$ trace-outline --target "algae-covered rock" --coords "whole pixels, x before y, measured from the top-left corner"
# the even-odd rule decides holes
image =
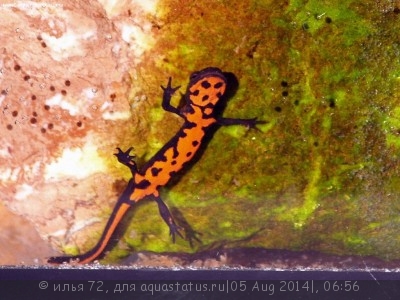
[[[259,247],[270,249],[312,250],[341,255],[372,255],[387,259],[399,258],[399,181],[400,113],[398,108],[400,79],[399,8],[396,4],[380,4],[373,1],[290,1],[284,4],[267,1],[197,1],[188,6],[176,1],[166,1],[162,5],[168,8],[161,22],[160,35],[153,51],[161,58],[155,68],[164,70],[182,85],[191,71],[208,66],[217,66],[236,75],[239,81],[239,88],[227,105],[225,115],[231,117],[256,117],[267,122],[258,131],[239,128],[222,128],[216,133],[199,161],[174,185],[164,190],[163,197],[178,214],[176,218],[192,239],[192,243],[180,240],[175,244],[170,243],[167,229],[158,216],[154,204],[140,207],[135,213],[126,242],[136,250],[192,252],[217,247]],[[147,140],[166,141],[171,134],[163,124],[164,120],[153,126]]]

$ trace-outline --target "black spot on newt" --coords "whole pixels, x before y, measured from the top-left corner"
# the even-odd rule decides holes
[[[214,85],[214,88],[218,89],[222,87],[223,86],[223,82],[218,82],[218,83]]]
[[[151,185],[151,182],[148,180],[145,179],[141,181],[135,185],[136,188],[141,189],[145,189]]]
[[[209,95],[205,95],[202,97],[202,101],[205,101],[209,99]]]
[[[211,84],[206,80],[202,82],[201,85],[203,88],[207,89],[211,87]]]
[[[157,176],[160,171],[162,171],[162,168],[158,168],[154,167],[151,169],[151,172],[153,176]]]

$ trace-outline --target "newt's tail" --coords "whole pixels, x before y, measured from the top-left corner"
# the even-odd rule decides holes
[[[103,252],[116,228],[129,208],[131,207],[133,202],[129,201],[129,196],[132,191],[133,181],[131,180],[115,206],[111,215],[106,225],[102,235],[99,241],[92,249],[85,253],[80,255],[72,256],[63,256],[51,257],[48,259],[48,263],[55,264],[60,264],[66,262],[71,262],[73,261],[80,264],[85,264],[90,262],[96,259]]]

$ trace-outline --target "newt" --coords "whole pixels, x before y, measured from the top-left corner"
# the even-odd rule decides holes
[[[162,108],[181,117],[184,122],[179,130],[156,154],[139,169],[134,161],[135,156],[131,155],[132,147],[124,151],[117,147],[118,153],[114,154],[121,163],[130,169],[132,176],[125,190],[119,198],[107,223],[100,239],[94,247],[84,254],[73,256],[60,256],[48,258],[48,262],[55,264],[72,261],[82,264],[88,263],[99,257],[103,252],[116,228],[128,210],[136,203],[148,197],[152,197],[158,205],[160,215],[169,227],[170,233],[174,243],[176,234],[183,238],[179,230],[181,229],[175,222],[167,206],[159,195],[159,189],[167,184],[173,176],[183,169],[185,165],[193,159],[201,146],[207,133],[216,125],[242,125],[254,129],[259,122],[257,118],[247,119],[224,118],[219,116],[217,108],[224,96],[227,86],[227,80],[221,69],[210,67],[191,74],[189,83],[184,98],[184,105],[179,109],[170,104],[173,95],[181,86],[172,88],[170,76],[166,87],[160,86],[163,90]]]

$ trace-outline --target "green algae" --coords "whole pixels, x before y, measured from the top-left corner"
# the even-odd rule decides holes
[[[399,147],[400,149],[400,140],[398,135],[400,131],[400,107],[396,107],[388,114],[387,118],[383,121],[383,127],[386,132],[386,141],[388,146],[393,146],[398,149]]]
[[[68,245],[70,244],[62,246],[62,252],[66,254],[66,255],[70,255],[72,256],[80,254],[80,252],[77,246],[73,245]]]
[[[164,27],[150,56],[161,58],[149,60],[143,68],[156,74],[151,85],[156,88],[148,93],[154,107],[136,114],[147,115],[148,131],[139,155],[146,162],[173,134],[169,128],[179,128],[179,121],[160,109],[161,91],[157,88],[171,75],[175,85],[185,85],[191,72],[209,66],[217,66],[236,75],[240,86],[229,100],[223,116],[243,118],[257,117],[265,122],[258,131],[236,126],[222,128],[216,132],[199,160],[176,182],[163,189],[162,197],[173,210],[178,212],[177,222],[184,225],[184,232],[201,232],[201,241],[192,245],[179,239],[174,245],[154,203],[146,202],[137,209],[125,236],[126,243],[134,250],[192,252],[218,245],[312,250],[338,254],[376,255],[385,259],[398,259],[400,198],[399,137],[400,128],[399,91],[400,50],[397,34],[400,28],[397,15],[390,6],[378,9],[374,1],[315,1],[295,0],[284,4],[271,1],[197,1],[189,5],[170,0],[159,4],[168,11],[163,18]],[[179,94],[172,100],[177,103]]]

